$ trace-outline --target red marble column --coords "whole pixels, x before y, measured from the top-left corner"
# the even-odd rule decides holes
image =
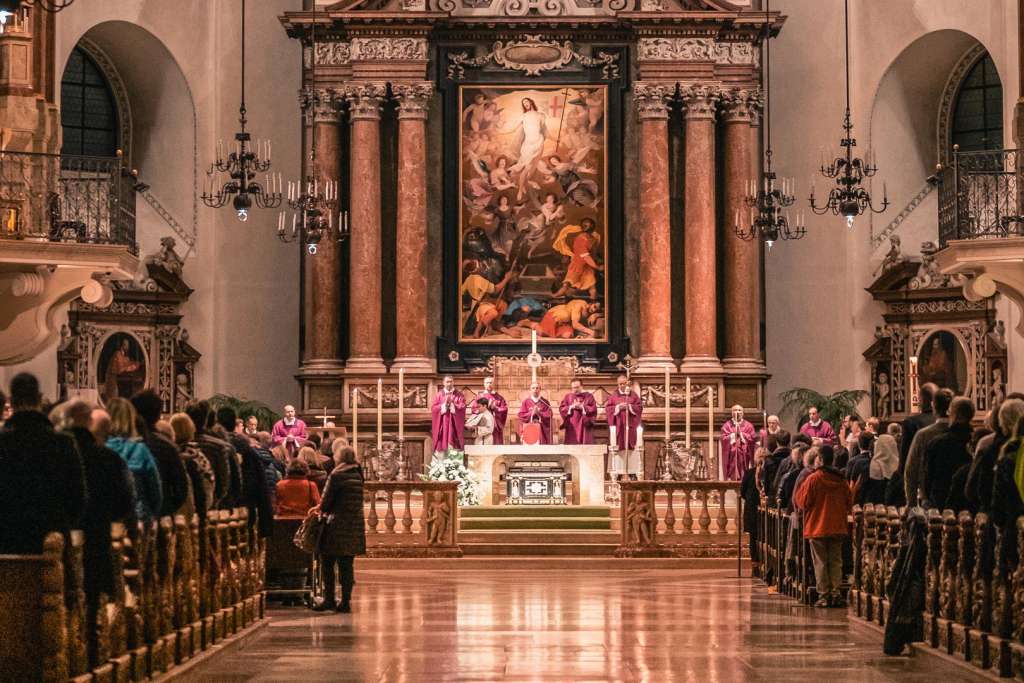
[[[737,89],[726,94],[723,99],[724,140],[725,224],[726,228],[723,240],[724,334],[725,353],[723,363],[726,369],[761,369],[759,358],[760,288],[759,239],[745,241],[735,236],[733,227],[738,218],[742,226],[749,225],[750,209],[745,201],[746,185],[750,179],[751,157],[758,153],[752,149],[751,125],[756,125],[756,112],[760,104],[760,94],[756,91]]]
[[[427,293],[426,257],[427,241],[427,193],[426,123],[430,99],[433,91],[431,82],[393,85],[392,90],[399,102],[398,123],[398,194],[396,248],[397,267],[396,274],[396,318],[400,323],[397,328],[395,368],[403,368],[408,371],[434,372],[434,364],[428,356]]]
[[[719,97],[718,87],[703,85],[686,85],[681,90],[685,119],[685,241],[685,339],[686,351],[682,366],[682,371],[722,370],[717,351],[716,214],[715,116]]]
[[[350,339],[350,352],[346,367],[349,372],[362,373],[382,373],[384,369],[381,350],[381,302],[382,294],[381,271],[381,171],[380,120],[381,104],[387,90],[383,84],[361,84],[348,87],[345,92],[349,101],[351,126],[350,177],[350,283],[351,291],[349,311]]]
[[[334,239],[325,239],[318,246],[318,253],[314,256],[306,256],[306,263],[310,272],[311,298],[307,303],[309,315],[306,322],[307,335],[305,368],[341,368],[339,341],[340,308],[341,245]],[[339,130],[340,112],[336,102],[322,90],[311,103],[312,124],[314,128],[315,164],[306,169],[306,177],[318,179],[322,187],[328,181],[340,181],[340,141]]]
[[[668,141],[668,98],[673,95],[674,86],[640,82],[634,85],[634,102],[638,110],[640,146],[639,152],[640,170],[640,237],[639,241],[642,287],[640,299],[640,356],[638,363],[638,371],[653,371],[675,366],[671,354],[671,308],[666,304],[672,285],[670,230]]]

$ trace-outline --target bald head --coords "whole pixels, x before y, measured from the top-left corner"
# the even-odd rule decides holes
[[[107,411],[100,409],[94,409],[91,413],[91,421],[90,430],[98,441],[102,443],[106,441],[109,435],[111,426],[111,419]]]
[[[69,427],[90,429],[92,418],[92,407],[84,401],[76,399],[67,403],[64,408],[64,414],[65,422]]]

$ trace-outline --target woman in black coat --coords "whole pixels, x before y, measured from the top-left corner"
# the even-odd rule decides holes
[[[322,583],[324,587],[324,602],[312,608],[317,611],[332,609],[346,613],[351,611],[350,603],[354,580],[354,556],[366,554],[366,546],[363,507],[363,481],[361,469],[356,460],[355,452],[350,448],[343,448],[337,453],[338,462],[328,478],[319,509],[319,514],[326,522],[319,545]],[[335,607],[335,564],[340,566],[340,580],[342,588],[342,601]]]

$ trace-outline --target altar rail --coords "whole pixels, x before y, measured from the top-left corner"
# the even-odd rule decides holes
[[[248,523],[247,510],[243,509],[211,511],[207,521],[183,516],[167,517],[129,529],[119,523],[112,526],[110,551],[114,569],[114,590],[111,596],[102,595],[95,620],[87,618],[83,563],[83,534],[73,530],[66,539],[56,532],[46,536],[42,555],[0,555],[0,669],[4,680],[33,681],[140,681],[164,673],[263,616],[264,546]]]
[[[1017,519],[1013,534],[997,527],[987,514],[917,509],[867,505],[854,507],[850,520],[851,532],[848,545],[852,554],[848,574],[852,577],[849,589],[851,616],[883,626],[888,622],[890,613],[890,587],[901,545],[908,542],[908,521],[912,515],[928,528],[924,540],[927,550],[924,566],[924,593],[920,615],[921,629],[916,639],[933,648],[999,676],[1024,678],[1024,566],[1019,559],[1019,548],[1024,547],[1024,516]],[[811,602],[815,599],[813,572],[807,552],[786,560],[785,541],[789,527],[788,516],[761,503],[758,552],[761,563],[758,573],[764,581],[779,588],[779,592]]]
[[[364,483],[367,544],[367,552],[370,557],[461,557],[463,553],[457,542],[459,508],[457,497],[458,481],[369,481]],[[418,519],[412,512],[414,499],[421,510]]]
[[[742,557],[742,500],[739,494],[740,482],[720,481],[619,481],[621,493],[620,544],[615,553],[618,557]],[[735,503],[734,507],[727,506],[726,496],[731,493]],[[658,503],[661,496],[666,499],[662,516]]]

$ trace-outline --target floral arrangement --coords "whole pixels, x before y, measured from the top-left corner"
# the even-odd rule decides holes
[[[463,464],[463,452],[449,449],[442,460],[437,460],[431,464],[426,474],[419,476],[426,481],[458,481],[458,505],[463,506],[480,505],[480,497],[478,489],[480,483],[480,477]]]

